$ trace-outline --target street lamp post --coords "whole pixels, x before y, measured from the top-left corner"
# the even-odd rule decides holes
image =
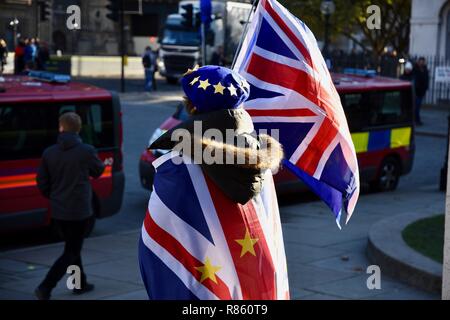
[[[17,42],[17,25],[19,24],[19,20],[15,17],[14,19],[10,21],[10,25],[13,29],[13,37],[14,47],[16,46]]]
[[[323,0],[320,8],[321,12],[324,16],[325,20],[324,39],[323,54],[325,59],[329,58],[329,37],[330,21],[330,17],[335,11],[335,5],[333,1],[331,0]]]

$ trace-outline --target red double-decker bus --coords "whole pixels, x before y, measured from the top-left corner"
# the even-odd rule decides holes
[[[101,218],[113,215],[119,211],[122,202],[124,186],[124,176],[122,164],[122,133],[121,110],[119,99],[116,94],[94,86],[71,81],[58,83],[47,77],[46,81],[25,76],[6,76],[0,77],[0,233],[49,225],[51,221],[51,212],[48,200],[41,195],[36,185],[36,174],[43,150],[56,142],[58,131],[58,118],[62,113],[73,111],[81,116],[83,124],[80,134],[83,142],[93,145],[97,150],[100,158],[107,167],[99,179],[92,180],[93,192],[93,206],[96,217]]]

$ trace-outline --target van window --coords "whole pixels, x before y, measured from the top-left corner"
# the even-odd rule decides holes
[[[412,109],[411,92],[407,89],[402,91],[395,91],[373,92],[371,93],[370,114],[370,126],[376,126],[393,125],[399,123],[404,123],[412,120]]]
[[[347,119],[350,131],[357,131],[368,126],[369,123],[367,105],[367,101],[368,95],[361,93],[350,93],[341,95],[341,100]]]
[[[62,104],[60,107],[58,116],[66,112],[75,112],[82,118],[82,128],[80,134],[83,142],[93,145],[97,148],[104,148],[111,147],[114,145],[113,141],[114,137],[112,108],[110,104],[104,105],[97,103],[79,103],[77,104]]]
[[[350,131],[354,131],[367,130],[371,127],[392,126],[408,124],[412,122],[413,107],[412,102],[412,94],[410,90],[399,90],[395,91],[370,91],[354,93],[349,93],[341,94],[341,99],[344,110],[346,114],[349,125]]]
[[[76,103],[30,104],[4,104],[0,105],[0,160],[9,160],[33,158],[40,158],[44,149],[56,142],[58,133],[58,118],[63,112],[73,111],[80,115],[82,119],[82,131],[79,133],[84,143],[91,144],[100,149],[114,147],[113,112],[111,103],[85,102]]]
[[[57,134],[57,125],[52,125],[48,110],[45,108],[28,105],[0,105],[0,160],[8,160],[30,158],[39,158],[45,147],[50,145],[55,142],[55,138]]]

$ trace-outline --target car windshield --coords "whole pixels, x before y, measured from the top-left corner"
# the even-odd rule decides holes
[[[162,44],[167,45],[177,45],[192,46],[196,46],[200,45],[200,37],[198,32],[189,30],[177,29],[166,29],[162,40]]]

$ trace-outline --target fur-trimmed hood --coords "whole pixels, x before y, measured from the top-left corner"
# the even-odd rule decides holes
[[[283,157],[283,151],[281,145],[273,138],[265,134],[255,135],[251,118],[245,110],[240,109],[228,109],[197,115],[166,132],[151,145],[148,149],[177,149],[180,145],[178,141],[172,141],[172,133],[178,129],[184,129],[190,134],[188,143],[192,148],[183,148],[183,153],[198,162],[195,151],[201,150],[201,155],[210,155],[214,161],[212,162],[202,158],[199,164],[203,170],[226,195],[236,202],[244,204],[259,193],[263,184],[262,173],[269,169],[275,172],[278,168]],[[203,133],[209,129],[217,129],[225,138],[230,129],[235,131],[233,143],[215,140],[211,138],[205,138]],[[201,129],[198,133],[194,128],[195,121],[201,121]]]

